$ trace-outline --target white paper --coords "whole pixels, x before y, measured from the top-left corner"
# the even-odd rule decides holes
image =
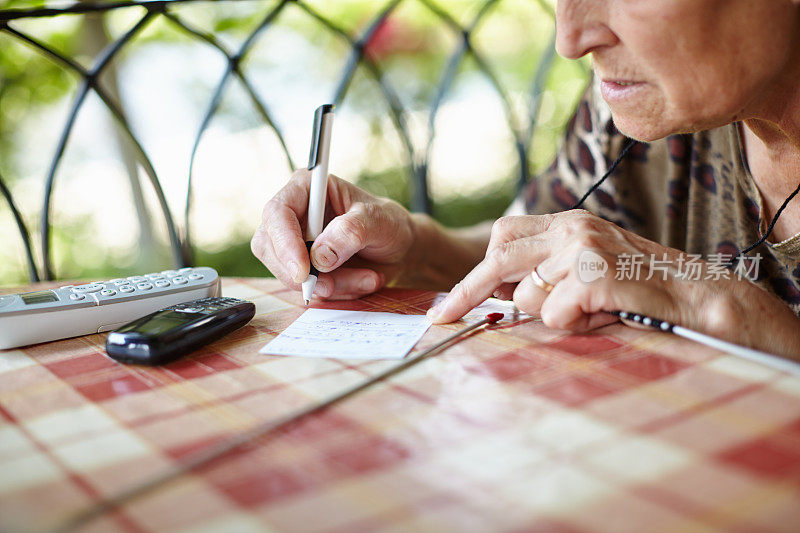
[[[403,359],[431,325],[424,315],[406,315],[391,313],[317,309],[308,309],[280,334],[258,352],[263,354],[348,359]]]

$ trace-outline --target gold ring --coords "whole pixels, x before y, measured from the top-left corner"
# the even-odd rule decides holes
[[[531,272],[531,277],[535,285],[547,293],[549,293],[554,289],[554,285],[544,280],[539,274],[536,268]]]

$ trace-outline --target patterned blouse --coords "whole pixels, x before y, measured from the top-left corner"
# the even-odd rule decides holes
[[[605,183],[589,197],[582,207],[607,220],[660,244],[702,257],[705,261],[721,263],[736,255],[759,238],[768,222],[761,218],[762,199],[746,163],[738,124],[730,125],[693,134],[673,135],[655,142],[636,144]],[[569,209],[606,171],[629,141],[613,124],[610,110],[601,98],[596,83],[587,90],[568,126],[564,143],[551,167],[526,187],[510,213],[525,211],[530,214],[552,213]],[[744,262],[750,277],[764,289],[776,295],[800,315],[800,234],[781,242],[762,244],[747,255],[756,259]]]

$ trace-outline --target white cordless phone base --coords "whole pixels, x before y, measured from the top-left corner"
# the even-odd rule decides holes
[[[6,349],[112,330],[131,321],[166,307],[201,298],[220,296],[220,280],[216,271],[208,266],[182,269],[89,283],[77,286],[67,285],[60,288],[12,295],[0,295],[0,349]]]

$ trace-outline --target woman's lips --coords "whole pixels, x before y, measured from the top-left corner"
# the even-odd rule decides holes
[[[622,101],[634,96],[645,87],[645,83],[640,81],[605,79],[604,79],[601,82],[601,92],[604,99],[608,102]]]

